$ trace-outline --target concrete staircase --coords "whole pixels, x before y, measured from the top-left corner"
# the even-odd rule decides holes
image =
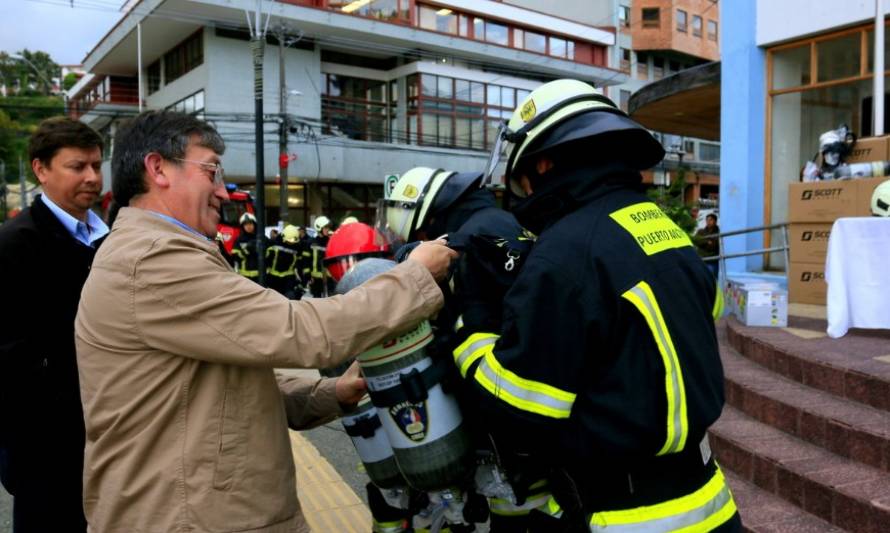
[[[791,317],[788,328],[748,328],[729,316],[718,327],[726,384],[727,404],[720,420],[711,428],[711,445],[730,482],[747,531],[848,531],[868,533],[890,532],[890,335],[856,331],[837,341],[824,336],[825,321]]]

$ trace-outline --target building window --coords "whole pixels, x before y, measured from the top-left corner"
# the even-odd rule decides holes
[[[694,37],[702,37],[702,17],[694,14],[692,23],[693,29],[693,33],[692,31]]]
[[[419,5],[417,8],[417,15],[418,25],[424,29],[445,33],[458,34],[458,16],[449,9],[436,9],[426,6]]]
[[[619,95],[619,108],[625,112],[628,112],[628,107],[629,101],[631,94],[631,92],[627,90],[621,89]]]
[[[196,116],[203,119],[205,104],[205,94],[203,89],[176,102],[167,107],[166,109]]]
[[[148,66],[146,73],[147,81],[147,94],[149,95],[158,91],[161,86],[161,63],[159,58],[155,62]]]
[[[660,8],[642,8],[642,24],[643,28],[660,28]]]
[[[630,15],[630,6],[619,6],[619,22],[622,27],[629,28],[631,24]]]
[[[410,142],[426,145],[482,150],[490,146],[501,122],[510,118],[513,110],[528,95],[530,91],[503,86],[428,74],[419,74],[408,77],[408,129]]]
[[[712,20],[708,20],[708,39],[714,41],[718,40],[717,30],[718,26],[716,21]]]
[[[687,32],[687,12],[683,10],[677,9],[677,31],[685,33]]]
[[[648,80],[648,57],[645,53],[637,52],[637,78],[643,80]]]
[[[653,57],[653,79],[657,80],[661,79],[664,75],[664,58],[660,57]]]
[[[351,14],[387,21],[400,21],[407,22],[409,18],[409,0],[369,0],[358,2],[351,0],[328,0],[327,7]]]
[[[322,133],[359,140],[386,142],[389,138],[387,128],[389,123],[386,90],[388,82],[325,73],[322,88]]]
[[[701,142],[699,145],[699,160],[703,161],[716,162],[720,162],[720,145],[717,144]]]
[[[197,67],[203,63],[203,38],[202,31],[200,30],[169,51],[164,56],[164,83],[168,84]]]
[[[629,73],[631,69],[631,51],[625,48],[621,48],[620,70],[623,72]]]
[[[508,32],[508,27],[505,25],[486,20],[485,23],[485,41],[488,42],[505,46],[509,45]]]
[[[684,140],[684,147],[685,155],[691,159],[694,159],[695,151],[695,142],[691,140]]]
[[[546,47],[547,41],[546,37],[541,34],[526,31],[524,39],[524,48],[527,50],[543,54],[547,53]]]
[[[676,61],[669,61],[668,66],[668,71],[672,74],[680,71],[682,69],[681,68],[680,64]]]

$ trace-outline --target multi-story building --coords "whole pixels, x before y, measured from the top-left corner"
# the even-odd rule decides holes
[[[610,51],[615,44],[615,29],[540,12],[527,6],[484,0],[285,0],[263,2],[265,12],[271,14],[264,65],[265,137],[265,169],[267,220],[278,220],[278,134],[288,131],[287,153],[292,157],[287,197],[290,221],[306,224],[322,212],[337,221],[350,214],[369,221],[386,175],[401,173],[418,165],[459,170],[482,169],[499,123],[508,118],[519,101],[544,81],[567,77],[580,79],[601,87],[624,83],[630,76],[611,66]],[[254,0],[145,0],[130,2],[121,20],[83,60],[88,74],[69,92],[71,113],[113,137],[117,119],[135,113],[140,101],[149,109],[173,108],[202,116],[216,125],[229,146],[224,157],[227,179],[248,186],[255,180],[253,62],[244,10],[256,9]],[[284,84],[279,83],[279,54],[283,54]],[[545,4],[541,2],[512,2],[516,4]]]

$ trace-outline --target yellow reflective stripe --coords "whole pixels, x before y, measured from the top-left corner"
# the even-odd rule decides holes
[[[680,452],[684,448],[688,432],[688,425],[685,388],[682,374],[678,358],[667,327],[655,297],[650,287],[644,280],[633,288],[625,292],[622,296],[636,306],[645,319],[652,333],[662,358],[665,370],[665,385],[667,400],[667,430],[666,441],[657,455]]]
[[[492,513],[503,516],[515,516],[526,515],[532,510],[540,508],[543,512],[552,496],[549,492],[545,492],[529,496],[522,505],[516,505],[511,500],[504,498],[489,498],[489,507]]]
[[[712,311],[712,315],[715,321],[722,317],[724,310],[724,305],[723,292],[720,285],[720,281],[717,281],[715,298],[714,305]]]
[[[653,202],[641,202],[610,213],[610,217],[631,235],[647,256],[670,249],[692,246],[692,242],[688,234],[680,228]]]
[[[551,496],[548,501],[546,506],[540,509],[543,512],[553,517],[558,518],[562,516],[562,511],[560,506],[552,496]]]
[[[491,333],[476,333],[471,335],[460,345],[453,352],[454,362],[459,369],[462,377],[466,377],[467,371],[474,362],[487,353],[491,352],[499,336]]]
[[[730,519],[737,510],[730,490],[721,471],[718,467],[714,475],[703,487],[688,495],[654,505],[624,510],[598,512],[593,514],[590,521],[590,532],[595,533],[628,533],[642,531],[709,531]]]
[[[372,530],[373,533],[399,533],[407,530],[408,525],[406,520],[402,519],[402,520],[379,522],[373,519]]]
[[[519,409],[541,415],[559,419],[569,418],[576,395],[547,384],[523,378],[503,367],[494,356],[493,351],[485,354],[474,375],[477,382],[489,392],[499,399]]]

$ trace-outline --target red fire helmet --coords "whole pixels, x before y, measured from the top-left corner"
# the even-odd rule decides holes
[[[337,231],[332,234],[326,248],[324,263],[334,280],[338,281],[359,261],[366,258],[373,257],[389,258],[392,254],[390,245],[379,231],[366,224],[358,222],[341,226]]]

